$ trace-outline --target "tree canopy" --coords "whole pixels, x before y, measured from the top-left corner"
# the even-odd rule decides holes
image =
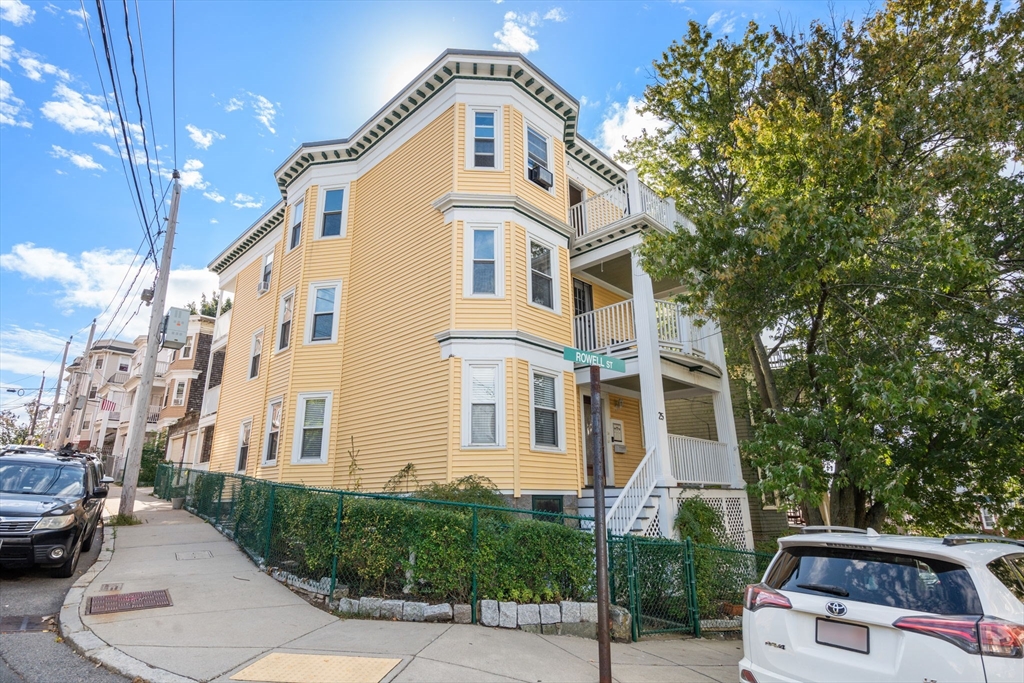
[[[750,24],[741,39],[716,39],[697,22],[654,63],[655,78],[640,109],[665,121],[665,126],[631,141],[622,156],[696,224],[693,232],[648,235],[641,250],[646,268],[656,277],[678,279],[686,288],[681,299],[694,314],[720,320],[732,370],[755,385],[761,406],[757,430],[744,453],[762,472],[761,488],[779,492],[819,523],[818,504],[825,500],[831,524],[911,527],[934,532],[970,529],[982,505],[1021,530],[1024,462],[1024,112],[1024,10],[978,0],[895,0],[859,21],[814,22],[804,31]]]

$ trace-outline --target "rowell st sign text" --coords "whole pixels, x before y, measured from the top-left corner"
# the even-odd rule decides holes
[[[564,347],[564,359],[577,364],[596,366],[605,369],[621,372],[625,372],[625,362],[621,359],[594,353],[588,352],[570,347]]]

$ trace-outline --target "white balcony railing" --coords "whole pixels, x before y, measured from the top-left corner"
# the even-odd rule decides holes
[[[168,368],[169,363],[166,361],[160,361],[158,360],[156,364],[155,376],[159,377],[164,375]],[[141,377],[142,371],[142,364],[140,363],[132,367],[131,376],[134,377]]]
[[[215,322],[212,343],[215,345],[227,337],[230,326],[231,316],[232,310],[229,309],[228,311],[220,313]]]
[[[570,208],[570,222],[578,238],[599,231],[628,217],[646,214],[660,225],[671,229],[676,219],[674,207],[670,201],[661,198],[648,186],[636,179],[636,188],[631,198],[629,188],[629,182],[624,182],[611,188],[600,194],[592,196]]]
[[[724,443],[691,437],[669,434],[669,441],[672,477],[681,483],[697,484],[730,485],[731,479],[728,445]]]
[[[206,390],[204,394],[201,412],[203,416],[216,413],[218,409],[219,397],[221,386],[217,385]]]
[[[574,345],[581,350],[612,352],[634,346],[636,341],[633,300],[627,300],[578,315],[574,317]],[[701,358],[707,357],[707,336],[710,332],[710,327],[698,327],[691,318],[683,314],[681,306],[673,302],[655,300],[655,312],[658,335],[660,345],[681,353]]]
[[[653,446],[647,453],[632,475],[607,513],[606,518],[607,531],[611,534],[620,536],[630,532],[640,513],[648,502],[658,482],[658,465]]]

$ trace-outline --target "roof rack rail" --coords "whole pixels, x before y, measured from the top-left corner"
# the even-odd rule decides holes
[[[843,526],[816,525],[818,526],[806,526],[800,529],[800,534],[825,533],[856,533],[871,536],[879,536],[878,532],[871,528],[865,529]]]
[[[1013,539],[999,536],[984,534],[948,534],[943,539],[943,545],[950,546],[955,546],[975,542],[996,542],[1014,544],[1024,547],[1024,540]]]

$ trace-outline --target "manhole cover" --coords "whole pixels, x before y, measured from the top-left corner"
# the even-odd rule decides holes
[[[209,559],[213,557],[212,552],[207,550],[200,551],[180,552],[175,553],[176,559],[180,561],[185,560],[190,560]]]
[[[89,599],[88,614],[101,614],[172,606],[168,590],[159,590],[120,594],[94,596]]]
[[[33,632],[37,632],[46,630],[46,624],[42,615],[13,615],[0,617],[0,633]]]
[[[230,680],[243,681],[260,681],[276,683],[379,683],[402,659],[392,659],[361,657],[295,654],[275,652],[270,654],[231,676]]]
[[[100,590],[103,592],[114,592],[121,591],[123,587],[123,583],[106,583],[101,585]]]

